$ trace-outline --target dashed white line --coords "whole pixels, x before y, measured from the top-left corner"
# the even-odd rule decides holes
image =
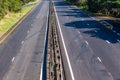
[[[95,30],[96,33],[99,31]]]
[[[58,17],[56,11],[56,10],[54,5],[55,14],[57,21],[60,32],[61,37],[63,45],[65,52],[68,64],[70,71],[72,80],[75,80],[73,72],[69,58],[68,54],[64,40],[61,28],[60,29],[60,25]]]
[[[77,32],[80,33],[80,31]]]
[[[24,41],[22,41],[21,44],[24,44]]]
[[[116,40],[119,42],[120,44],[120,40]]]
[[[83,17],[81,20],[84,21]]]
[[[117,33],[118,36],[120,36],[120,33]]]
[[[97,58],[102,64],[102,60],[99,58],[101,57],[97,57]]]
[[[91,24],[86,24],[89,26]]]
[[[79,30],[78,32],[80,35],[81,38],[82,36],[80,31]]]
[[[13,57],[11,61],[13,62],[15,59],[15,57]]]
[[[105,41],[110,44],[110,41],[106,40]]]
[[[115,32],[117,31],[113,30],[114,33],[117,33]]]
[[[29,33],[29,30],[26,32]]]
[[[87,45],[89,45],[88,41],[85,41]]]

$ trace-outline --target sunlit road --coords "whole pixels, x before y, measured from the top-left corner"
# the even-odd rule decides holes
[[[49,6],[49,1],[45,0],[39,2],[36,7],[32,12],[18,27],[6,41],[1,45],[0,46],[0,80],[4,79],[2,80],[38,80],[40,79],[41,65],[43,53],[44,47],[44,42],[46,31],[46,27],[47,17]]]
[[[103,25],[96,21],[96,18],[81,10],[79,10],[66,2],[64,2],[61,0],[55,0],[53,1],[54,5],[55,13],[58,26],[58,30],[60,37],[61,35],[60,40],[62,53],[63,65],[64,67],[66,80],[120,80],[120,36],[115,33],[114,31],[106,29]],[[41,72],[41,63],[43,59],[43,54],[45,39],[47,23],[47,16],[49,9],[49,1],[45,0],[43,0],[38,3],[36,7],[31,13],[18,27],[7,39],[4,43],[0,45],[0,80],[40,80]]]
[[[68,69],[69,66],[70,73],[69,75],[66,73],[67,78],[68,78],[67,80],[90,80],[119,80],[120,78],[120,43],[119,45],[120,36],[119,36],[113,31],[107,29],[101,24],[95,20],[97,18],[92,17],[88,14],[81,10],[79,10],[67,3],[62,1],[59,1],[55,0],[54,3],[57,12],[60,25],[63,35],[64,40],[69,58],[69,61],[64,62],[65,70],[69,70]],[[71,65],[66,66],[67,62],[71,64]],[[65,54],[63,54],[63,58],[65,58]],[[72,70],[70,70],[70,66],[71,66]],[[71,74],[71,79],[69,76]]]

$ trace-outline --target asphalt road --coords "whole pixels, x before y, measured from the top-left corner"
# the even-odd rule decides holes
[[[74,7],[67,3],[62,1],[63,0],[54,0],[54,3],[58,17],[58,21],[60,25],[64,40],[69,60],[69,61],[65,58],[67,58],[66,54],[62,54],[64,62],[63,61],[64,65],[66,78],[68,80],[120,80],[120,41],[119,43],[120,38],[114,31],[106,29],[103,25],[96,21],[96,17],[92,17],[87,13]],[[68,70],[69,72],[69,73],[67,72]],[[70,68],[71,66],[71,70]],[[72,76],[74,77],[71,77]]]
[[[43,53],[44,47],[44,41],[46,33],[46,29],[47,15],[49,7],[49,1],[45,0],[41,0],[37,5],[32,11],[30,14],[18,27],[9,37],[1,46],[0,44],[0,80],[39,80],[40,78],[41,65]]]
[[[58,32],[63,35],[61,38],[60,42],[64,41],[63,47],[61,48],[63,51],[62,55],[64,68],[65,72],[66,80],[120,80],[120,44],[119,39],[120,41],[120,36],[118,35],[113,31],[107,29],[101,24],[95,20],[97,18],[91,16],[87,13],[74,7],[67,3],[60,0],[54,0],[54,3],[58,19],[59,25],[60,28]],[[46,26],[48,9],[49,5],[49,1],[45,0],[42,0],[36,7],[32,12],[18,27],[7,39],[4,43],[0,45],[0,80],[40,80],[41,64],[43,58],[44,42],[45,37],[46,33]]]

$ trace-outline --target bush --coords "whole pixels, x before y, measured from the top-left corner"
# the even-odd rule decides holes
[[[36,1],[34,0],[0,0],[0,19],[4,17],[5,14],[6,16],[7,12],[16,12],[20,10],[22,6],[23,5],[31,1]]]

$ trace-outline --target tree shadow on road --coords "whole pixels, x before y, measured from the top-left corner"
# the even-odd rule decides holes
[[[82,34],[85,35],[87,34],[88,36],[93,37],[99,38],[103,40],[106,40],[112,43],[117,43],[118,41],[116,40],[120,39],[120,37],[114,33],[110,30],[106,28],[99,23],[93,20],[88,20],[82,21],[78,20],[80,21],[75,21],[63,24],[68,27],[74,27],[75,29],[79,29]]]

